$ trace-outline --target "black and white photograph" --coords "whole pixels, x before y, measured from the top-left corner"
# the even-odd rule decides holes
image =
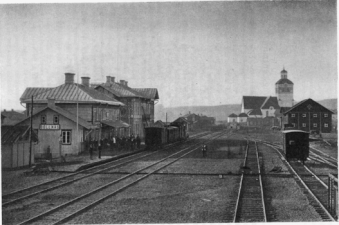
[[[338,6],[336,0],[293,0],[147,1],[82,1],[0,2],[1,180],[2,210],[2,225],[28,224],[203,224],[314,222],[318,224],[331,224],[338,221],[338,152],[337,115],[338,61],[337,26]]]

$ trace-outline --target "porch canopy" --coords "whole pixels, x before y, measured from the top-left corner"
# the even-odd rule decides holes
[[[130,127],[130,125],[120,120],[116,120],[118,121],[101,121],[101,123],[103,124],[103,128],[105,126],[108,126],[116,128],[126,128]]]

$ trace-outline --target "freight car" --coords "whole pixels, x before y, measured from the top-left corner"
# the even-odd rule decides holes
[[[309,154],[309,133],[304,131],[298,130],[284,130],[286,131],[282,131],[283,137],[283,147],[285,156],[287,161],[294,159],[300,160],[304,162],[308,158]]]
[[[161,127],[149,127],[145,128],[145,143],[147,147],[160,147],[166,144],[172,143],[183,140],[187,138],[186,127],[180,124],[171,124],[171,126]]]

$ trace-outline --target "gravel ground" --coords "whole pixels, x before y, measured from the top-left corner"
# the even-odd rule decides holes
[[[265,197],[271,199],[268,203],[267,206],[273,210],[277,220],[280,222],[306,222],[310,221],[314,222],[321,221],[320,217],[313,207],[309,205],[308,199],[303,194],[301,190],[293,178],[272,177],[264,176],[263,180],[263,184],[265,188]]]
[[[338,158],[338,149],[336,147],[332,147],[327,144],[323,142],[311,142],[310,145],[310,147],[312,147],[318,150],[320,150],[326,154],[330,155],[331,157]],[[315,153],[317,153],[316,150]]]
[[[261,167],[263,175],[264,174],[290,174],[286,166],[285,166],[279,153],[278,153],[273,149],[263,144],[259,144],[258,147],[259,156],[261,159],[261,163],[262,167]],[[280,170],[281,167],[281,172]],[[274,170],[277,169],[279,170]]]
[[[230,195],[239,182],[239,178],[232,176],[228,176],[221,179],[217,176],[184,176],[162,175],[155,175],[128,189],[115,197],[111,198],[74,220],[70,221],[71,224],[80,223],[92,224],[115,223],[205,223],[224,222],[225,211],[230,209],[226,207],[235,197]]]
[[[233,135],[231,140],[218,139],[208,145],[207,157],[203,158],[200,149],[188,155],[169,166],[159,171],[161,174],[153,175],[100,204],[69,223],[93,224],[112,223],[221,223],[226,221],[226,215],[233,208],[232,204],[236,198],[240,177],[233,174],[239,174],[244,159],[245,149],[243,135]],[[293,178],[280,176],[288,173],[279,156],[274,150],[264,145],[259,145],[260,156],[263,163],[263,172],[271,176],[264,176],[265,195],[269,198],[269,205],[279,222],[321,221],[319,216],[309,204],[307,199]],[[90,179],[77,182],[73,185],[40,195],[30,201],[15,207],[3,210],[3,224],[13,224],[47,209],[55,206],[108,182],[124,175],[118,174],[102,174],[94,176]],[[54,179],[65,174],[55,172],[43,175],[27,176],[22,175],[25,170],[16,171],[2,171],[2,190],[9,192],[15,188],[27,186],[47,180]],[[173,151],[159,151],[159,153],[110,172],[131,172],[157,161],[166,155],[173,153]],[[91,160],[87,154],[76,157],[67,157],[68,165],[59,165],[58,168],[73,169],[83,163],[93,162],[98,159]],[[255,138],[276,142],[278,134],[262,133]],[[282,172],[278,174],[271,172],[272,168],[282,166]],[[181,175],[177,173],[208,174],[215,174],[217,175]],[[128,181],[124,181],[119,187],[128,183]],[[319,173],[326,173],[319,168]],[[103,154],[103,158],[111,156]],[[78,165],[71,164],[78,161]],[[227,174],[221,177],[218,174]]]

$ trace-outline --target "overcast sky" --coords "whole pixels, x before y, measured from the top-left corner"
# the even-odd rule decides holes
[[[130,3],[72,4],[38,4],[0,5],[0,62],[1,84],[1,109],[22,109],[19,99],[26,87],[54,87],[63,84],[65,72],[74,72],[79,76],[89,76],[93,82],[105,81],[107,75],[115,76],[117,80],[127,80],[130,87],[149,87],[159,89],[160,103],[166,106],[240,104],[242,95],[275,96],[275,82],[280,79],[280,72],[284,66],[288,73],[288,78],[294,82],[294,100],[299,101],[309,97],[318,100],[337,97],[337,26],[335,1],[260,2],[208,2]]]

